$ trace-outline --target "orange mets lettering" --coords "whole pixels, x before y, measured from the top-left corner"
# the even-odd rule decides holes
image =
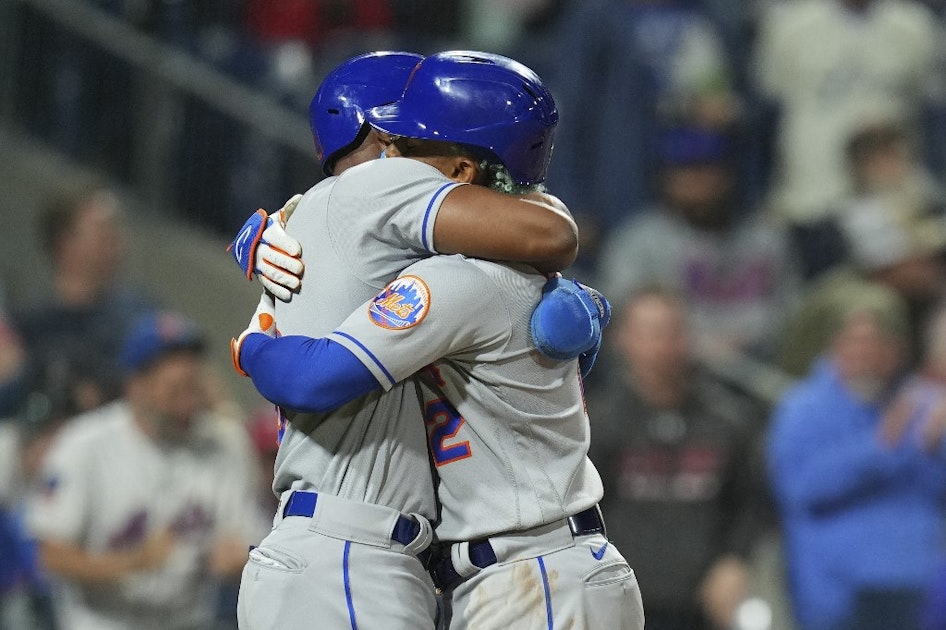
[[[413,312],[415,307],[410,304],[401,304],[404,298],[404,296],[397,294],[391,294],[376,303],[378,307],[386,309],[392,312],[397,316],[405,320]]]

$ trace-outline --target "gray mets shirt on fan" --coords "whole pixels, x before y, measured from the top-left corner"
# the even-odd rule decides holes
[[[427,164],[404,158],[375,160],[349,169],[337,177],[327,178],[305,193],[287,227],[301,243],[307,272],[301,291],[287,304],[278,303],[275,318],[282,335],[326,336],[358,306],[369,299],[411,263],[434,254],[433,225],[445,194],[458,185]],[[284,425],[275,467],[274,490],[277,494],[288,489],[313,490],[435,518],[436,508],[420,402],[415,384],[409,381],[384,392],[375,392],[326,414],[297,414]]]
[[[560,362],[543,357],[531,344],[529,323],[546,279],[527,267],[498,264],[459,256],[438,256],[415,263],[332,332],[329,338],[344,345],[368,367],[386,390],[419,371],[430,450],[440,479],[438,489],[442,512],[437,535],[444,541],[468,540],[549,523],[593,506],[603,494],[601,479],[587,455],[590,433],[576,361]]]

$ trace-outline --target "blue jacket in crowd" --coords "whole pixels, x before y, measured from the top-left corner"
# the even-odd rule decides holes
[[[767,448],[770,479],[781,514],[793,609],[803,630],[838,628],[851,613],[857,594],[863,590],[926,589],[936,568],[943,540],[943,497],[946,486],[946,468],[941,455],[927,456],[909,433],[897,447],[886,447],[878,440],[878,427],[883,411],[882,403],[863,403],[844,386],[834,366],[827,360],[819,361],[807,378],[788,391],[775,408]]]

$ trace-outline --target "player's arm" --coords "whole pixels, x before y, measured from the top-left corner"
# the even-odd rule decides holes
[[[477,258],[520,262],[528,264],[545,273],[562,270],[573,264],[578,252],[578,229],[567,208],[557,197],[543,193],[532,193],[524,195],[510,195],[480,186],[458,186],[449,192],[444,199],[434,224],[434,240],[438,252],[444,254],[458,253]]]
[[[39,559],[45,569],[68,578],[84,582],[109,582],[117,580],[132,572],[154,568],[164,563],[173,546],[173,540],[168,533],[157,534],[134,548],[96,552],[85,549],[81,542],[87,523],[92,494],[100,490],[90,481],[94,478],[89,469],[89,464],[93,456],[80,432],[70,431],[68,427],[55,437],[44,459],[38,483],[27,504],[25,521],[31,535],[36,540]]]
[[[313,413],[323,413],[333,410],[374,390],[381,389],[381,385],[375,377],[354,354],[338,343],[328,339],[294,336],[273,338],[255,332],[245,337],[234,355],[235,363],[243,373],[250,377],[259,393],[270,402],[289,410]]]
[[[264,293],[247,329],[231,345],[233,363],[238,372],[251,378],[258,392],[270,402],[290,410],[313,413],[326,413],[375,390],[393,386],[398,379],[387,369],[382,361],[354,336],[344,331],[345,324],[333,334],[358,352],[358,356],[334,339],[299,336],[276,336],[274,298]],[[583,376],[590,370],[600,346],[601,329],[610,317],[610,307],[606,299],[594,290],[557,277],[546,284],[543,299],[532,317],[532,333],[536,344],[549,356],[551,351],[563,354],[552,356],[562,360],[578,356]],[[410,352],[415,362],[400,373],[407,374],[446,353],[462,336],[457,333],[424,338],[425,352]],[[374,298],[348,317],[355,322],[379,317]],[[453,291],[461,296],[475,296],[477,291]]]
[[[237,370],[251,378],[260,393],[271,402],[294,411],[327,412],[380,387],[387,390],[430,363],[451,353],[475,347],[484,352],[507,339],[511,325],[503,305],[492,309],[495,294],[470,267],[452,265],[434,272],[429,287],[422,278],[409,275],[393,281],[380,294],[357,309],[328,337],[276,336],[273,298],[264,294],[249,326],[231,345],[234,364]],[[478,317],[467,316],[475,310]],[[435,302],[432,295],[435,290],[438,294]]]
[[[374,240],[412,253],[405,261],[438,253],[460,253],[472,257],[526,263],[545,273],[566,268],[574,261],[578,250],[577,228],[565,205],[553,196],[541,192],[519,195],[505,194],[485,187],[465,185],[458,181],[447,182],[428,165],[409,159],[380,160],[374,166],[377,179],[393,182],[388,185],[365,189],[364,180],[351,177],[340,179],[333,190],[334,208],[360,207],[385,210],[358,213],[342,217],[337,224],[346,226],[343,234],[366,233]],[[231,244],[230,250],[245,276],[259,275],[264,287],[283,301],[289,301],[300,286],[303,268],[299,242],[285,231],[286,222],[300,200],[294,195],[280,211],[268,216],[261,209],[249,218]],[[401,185],[404,180],[415,182],[410,186]]]
[[[116,581],[131,573],[156,568],[162,565],[173,547],[173,539],[169,533],[164,532],[147,540],[141,545],[133,549],[98,553],[92,553],[73,543],[50,539],[40,540],[38,546],[40,561],[46,570],[64,577],[81,582],[90,583],[104,583]]]
[[[328,412],[381,387],[374,375],[348,350],[338,343],[325,338],[315,338],[297,335],[291,336],[277,336],[275,318],[275,304],[271,295],[264,292],[247,329],[238,338],[231,340],[231,354],[235,370],[244,375],[250,377],[259,393],[269,401],[285,409],[313,413]]]

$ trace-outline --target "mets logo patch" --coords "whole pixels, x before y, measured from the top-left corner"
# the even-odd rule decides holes
[[[421,278],[408,275],[397,279],[388,284],[386,288],[373,299],[368,308],[368,315],[374,324],[387,329],[398,330],[408,329],[420,323],[428,313],[430,302],[430,292],[428,287]]]

